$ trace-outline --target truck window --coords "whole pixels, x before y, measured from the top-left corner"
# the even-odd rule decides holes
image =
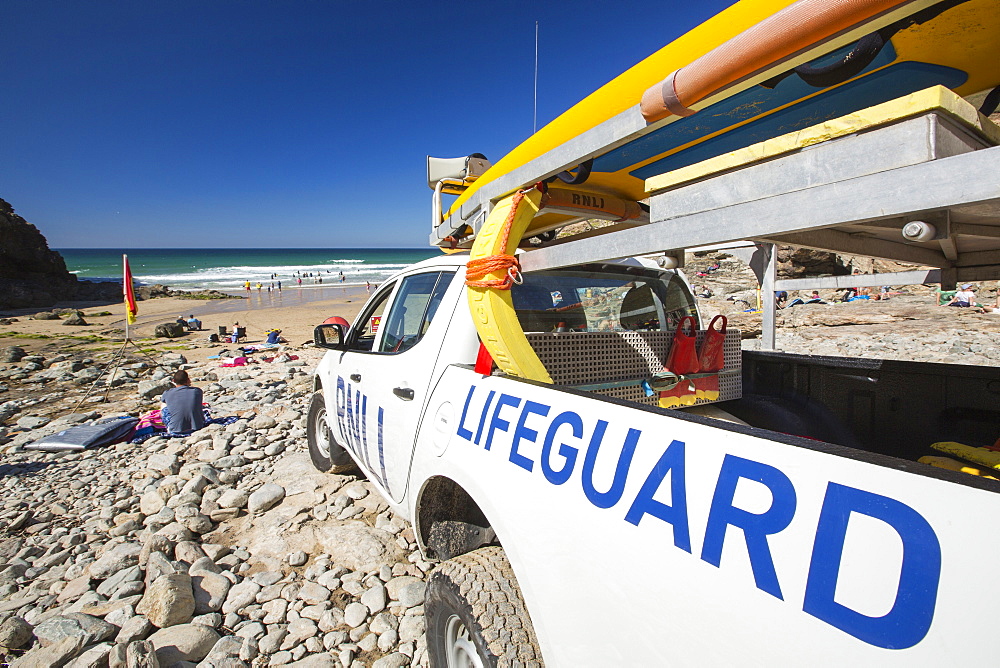
[[[372,351],[374,343],[381,325],[384,311],[389,298],[393,291],[394,284],[387,284],[382,287],[382,291],[375,300],[357,320],[352,328],[348,344],[349,350]]]
[[[513,286],[511,297],[524,332],[577,331],[591,331],[658,330],[673,331],[682,317],[689,315],[697,317],[694,299],[682,280],[674,273],[621,265],[597,265],[592,270],[588,267],[545,272],[525,273],[523,284]]]
[[[438,271],[414,275],[404,278],[384,324],[385,329],[379,348],[380,352],[398,353],[412,348],[422,337],[430,325],[446,290],[453,278],[454,272]]]

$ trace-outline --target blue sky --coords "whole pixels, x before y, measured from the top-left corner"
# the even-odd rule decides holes
[[[4,38],[0,43],[0,71],[4,101],[0,106],[4,158],[0,163],[0,195],[47,237],[50,247],[423,247],[428,243],[431,192],[425,183],[425,154],[453,157],[480,151],[495,162],[532,132],[535,21],[539,22],[538,124],[539,128],[616,75],[731,3],[725,1],[484,3],[340,2],[313,0],[118,0],[1,0],[0,9]]]

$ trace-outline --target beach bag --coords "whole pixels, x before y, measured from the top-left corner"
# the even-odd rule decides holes
[[[714,317],[704,335],[699,353],[700,373],[707,373],[712,374],[694,380],[697,398],[712,401],[719,400],[719,378],[717,373],[724,368],[724,345],[726,336],[727,324],[727,317],[721,314]],[[716,326],[717,322],[721,323],[717,330]]]
[[[683,377],[698,372],[700,365],[696,348],[696,322],[693,316],[685,316],[679,322],[663,369],[681,377],[674,387],[659,392],[659,403],[661,407],[672,408],[681,405],[693,405],[697,399],[695,386],[692,380]]]
[[[679,322],[665,365],[665,369],[679,375],[685,375],[698,372],[700,366],[696,349],[696,322],[693,316],[686,316]],[[685,325],[689,328],[689,333],[685,332]]]
[[[714,317],[705,333],[699,355],[700,372],[710,372],[723,370],[724,364],[724,345],[727,327],[727,317],[721,314]],[[716,330],[715,324],[721,320],[721,326]]]

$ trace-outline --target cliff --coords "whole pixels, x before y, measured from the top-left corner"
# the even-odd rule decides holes
[[[78,280],[75,275],[68,272],[64,260],[59,253],[48,248],[46,239],[36,227],[17,214],[9,203],[0,198],[0,308],[22,308],[50,306],[58,301],[77,300],[115,300],[120,298],[121,286],[114,283],[94,283]]]

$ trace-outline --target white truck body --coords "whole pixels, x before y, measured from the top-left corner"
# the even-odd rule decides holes
[[[991,566],[1000,546],[991,518],[1000,516],[1000,496],[988,481],[885,456],[686,413],[638,406],[578,391],[473,371],[479,343],[466,301],[462,256],[444,256],[415,265],[382,284],[351,329],[371,327],[373,306],[388,294],[375,315],[382,315],[372,350],[380,350],[393,309],[403,304],[407,280],[432,276],[439,301],[420,340],[404,351],[329,350],[316,371],[316,390],[322,394],[333,435],[397,511],[415,523],[421,548],[434,557],[427,544],[438,491],[461,489],[486,519],[514,570],[547,666],[760,665],[839,664],[852,661],[865,665],[956,665],[982,662],[981,640],[1000,614]]]

